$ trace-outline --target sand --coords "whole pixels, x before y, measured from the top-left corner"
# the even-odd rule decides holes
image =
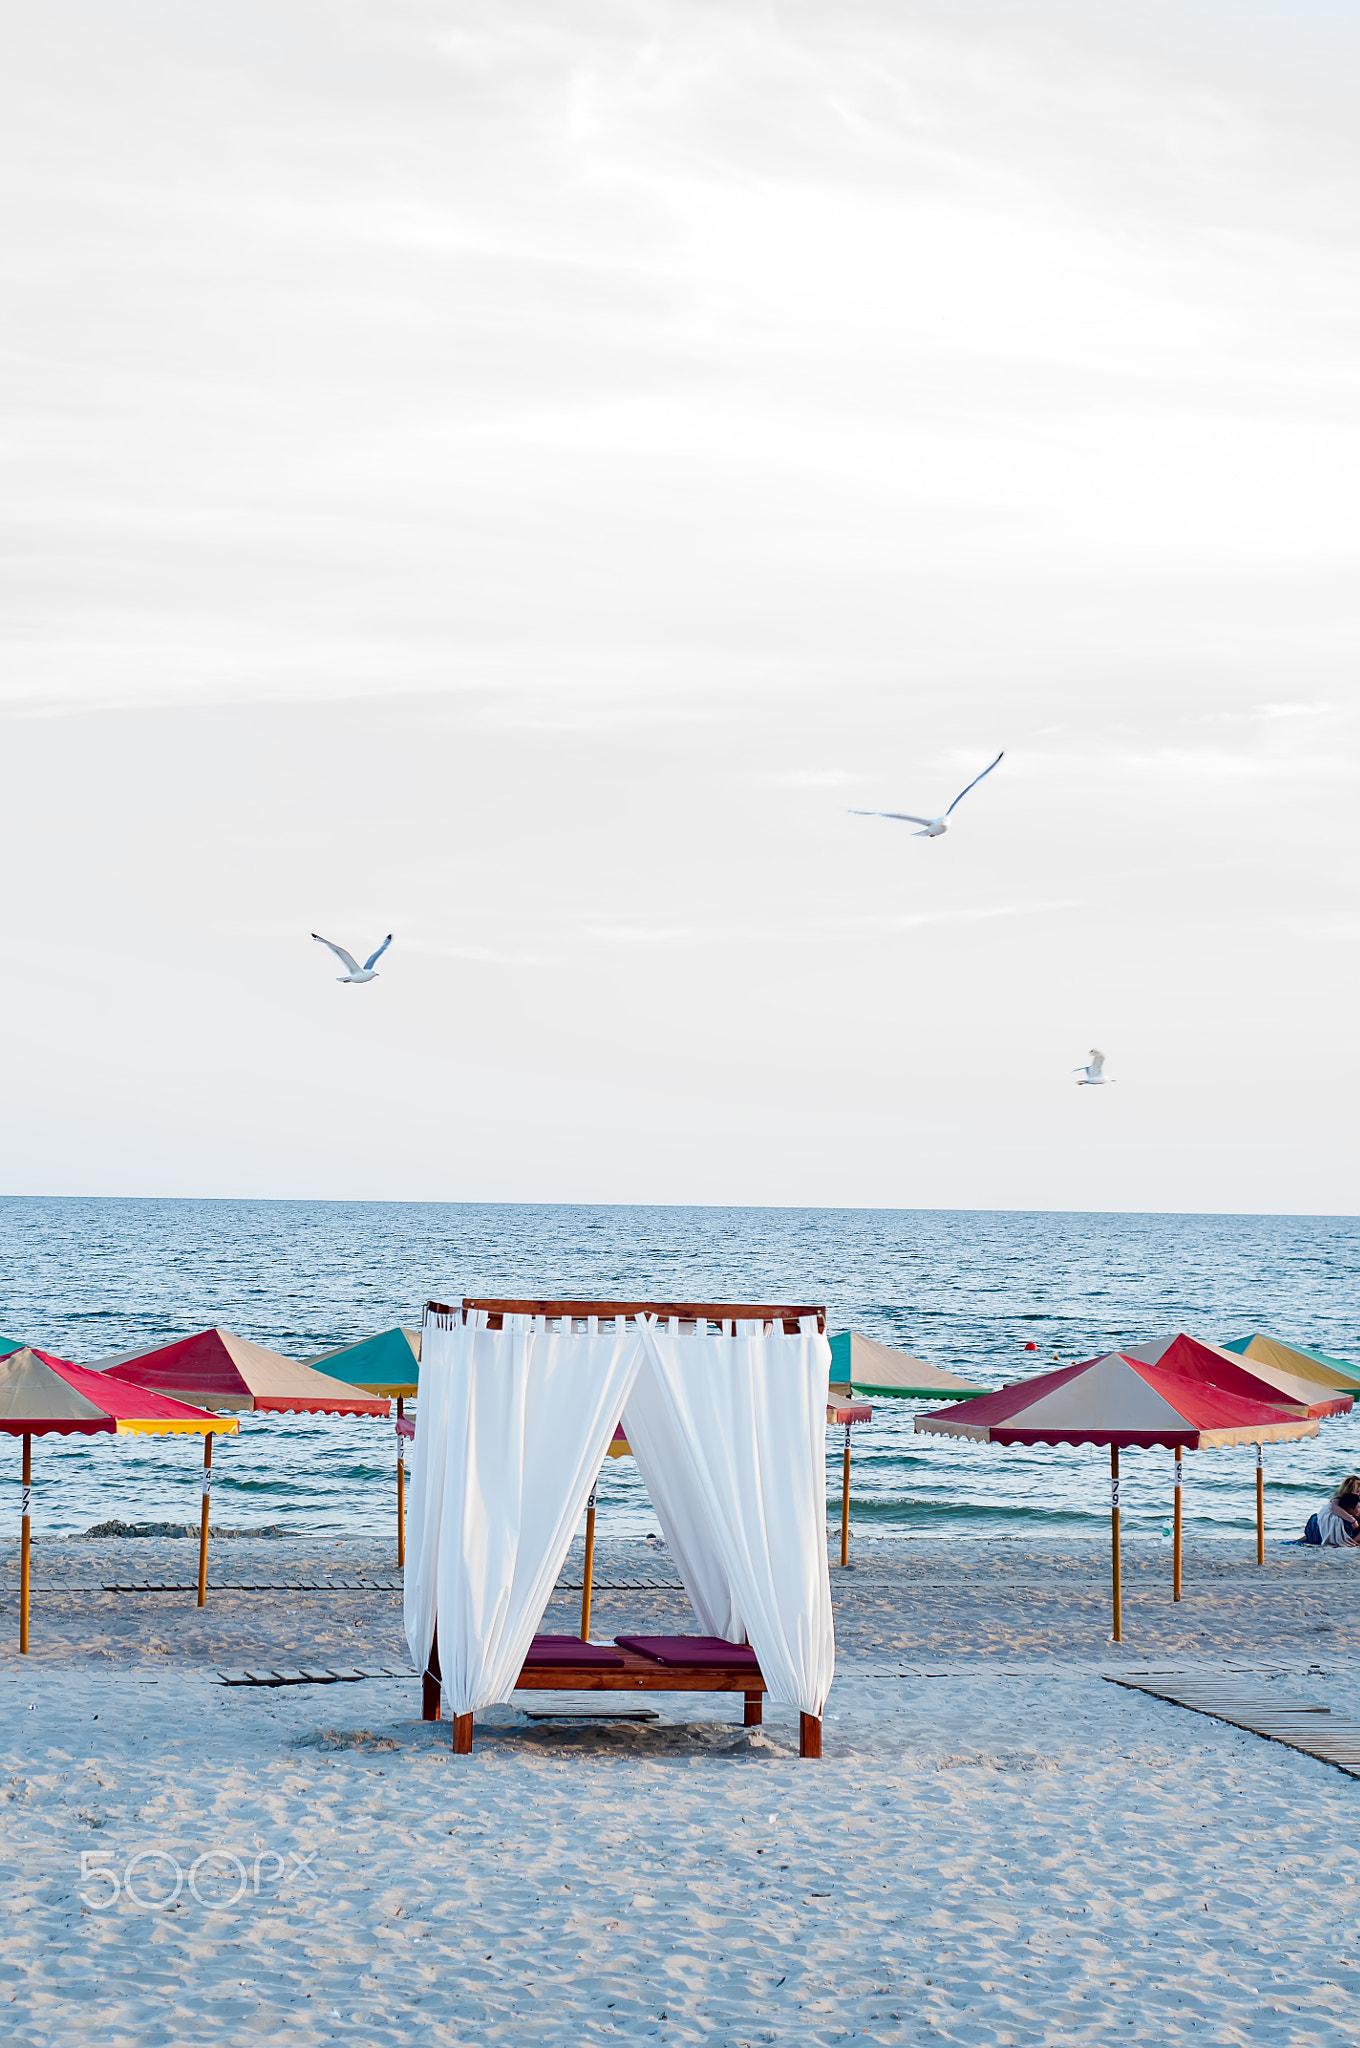
[[[1320,2042],[1351,2038],[1360,1959],[1348,1893],[1360,1783],[1322,1763],[1106,1682],[1106,1670],[1252,1670],[1274,1689],[1349,1710],[1360,1613],[1360,1556],[1274,1549],[1260,1572],[1249,1541],[1191,1548],[1183,1607],[1169,1605],[1169,1561],[1157,1546],[1130,1546],[1125,1644],[1108,1644],[1106,1559],[1099,1546],[918,1542],[860,1547],[853,1572],[835,1574],[840,1658],[820,1764],[797,1759],[794,1716],[772,1708],[763,1731],[742,1730],[737,1700],[649,1695],[660,1722],[560,1729],[505,1707],[480,1719],[474,1757],[453,1760],[446,1727],[421,1724],[415,1677],[268,1690],[222,1687],[216,1668],[285,1663],[382,1664],[402,1657],[398,1600],[392,1593],[217,1593],[202,1616],[187,1595],[113,1595],[96,1589],[113,1577],[192,1576],[192,1543],[49,1543],[36,1550],[32,1656],[15,1654],[14,1565],[6,1553],[0,1663],[0,1812],[5,1872],[0,2028],[15,2042],[88,2044],[589,2042]],[[218,1545],[214,1577],[393,1576],[386,1550],[277,1542]],[[593,1632],[684,1622],[684,1597],[662,1591],[599,1591]],[[666,1574],[664,1553],[604,1544],[601,1578]],[[579,1596],[562,1592],[549,1624],[569,1628]]]

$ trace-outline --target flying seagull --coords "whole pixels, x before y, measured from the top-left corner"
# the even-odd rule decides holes
[[[1097,1049],[1092,1048],[1089,1065],[1072,1070],[1083,1077],[1076,1085],[1114,1085],[1113,1077],[1105,1077],[1103,1070],[1105,1055]]]
[[[930,818],[904,813],[854,810],[849,814],[882,817],[918,824],[925,829],[912,836],[940,837],[947,831],[947,820],[957,806],[973,787],[994,769],[1004,757],[1004,748],[991,763],[961,791],[942,815]]]
[[[347,975],[336,978],[340,983],[364,984],[376,978],[375,963],[391,943],[393,934],[389,933],[376,950],[370,955],[361,968],[353,956],[344,948],[314,932],[313,939],[326,946],[341,960],[348,970]]]

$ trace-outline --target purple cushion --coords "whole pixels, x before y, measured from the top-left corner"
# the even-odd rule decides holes
[[[759,1673],[759,1666],[754,1651],[747,1645],[733,1643],[720,1638],[697,1636],[619,1636],[614,1639],[620,1647],[639,1653],[664,1664],[739,1669]]]
[[[526,1665],[595,1665],[617,1667],[622,1666],[623,1660],[611,1647],[586,1642],[571,1635],[540,1634],[533,1638],[526,1661]]]

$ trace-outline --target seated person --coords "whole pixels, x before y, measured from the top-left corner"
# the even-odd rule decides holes
[[[1360,1475],[1350,1474],[1342,1480],[1326,1506],[1316,1517],[1320,1543],[1327,1547],[1360,1547]]]

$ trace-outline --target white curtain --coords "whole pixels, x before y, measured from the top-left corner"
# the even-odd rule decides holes
[[[704,1484],[702,1452],[691,1439],[689,1414],[679,1412],[650,1356],[631,1389],[622,1420],[624,1431],[665,1539],[703,1633],[737,1643],[745,1641],[746,1630],[720,1532],[702,1513]],[[715,1415],[712,1426],[721,1427]]]
[[[432,1371],[421,1370],[416,1413],[416,1434],[411,1449],[410,1499],[407,1512],[406,1561],[404,1577],[404,1628],[416,1669],[426,1671],[437,1611],[437,1559],[450,1445],[450,1397],[452,1378],[447,1366],[446,1331],[427,1324],[423,1338],[436,1362]]]
[[[771,1700],[820,1717],[834,1674],[834,1632],[826,1542],[825,1421],[831,1350],[812,1318],[804,1318],[798,1336],[765,1335],[760,1323],[737,1323],[733,1334],[698,1334],[649,1319],[641,1332],[647,1356],[626,1403],[624,1428],[696,1613],[706,1632],[740,1642],[744,1632],[756,1654]]]
[[[433,1318],[424,1329],[406,1572],[405,1626],[413,1661],[423,1671],[437,1620],[443,1687],[455,1715],[509,1699],[620,1418],[703,1631],[736,1642],[749,1637],[772,1700],[820,1716],[834,1671],[834,1640],[825,1529],[825,1420],[831,1348],[808,1317],[797,1336],[765,1335],[757,1322],[715,1335],[633,1322],[610,1333],[548,1331],[540,1319],[507,1316],[503,1331],[488,1331],[483,1313],[467,1321]]]
[[[417,1668],[424,1670],[436,1618],[443,1689],[455,1716],[509,1699],[583,1513],[639,1364],[641,1350],[636,1329],[574,1335],[548,1331],[540,1318],[507,1316],[502,1332],[487,1330],[483,1313],[464,1323],[441,1317],[426,1325],[423,1339],[413,1502],[420,1540],[413,1570],[408,1568],[405,1614],[408,1643]]]

